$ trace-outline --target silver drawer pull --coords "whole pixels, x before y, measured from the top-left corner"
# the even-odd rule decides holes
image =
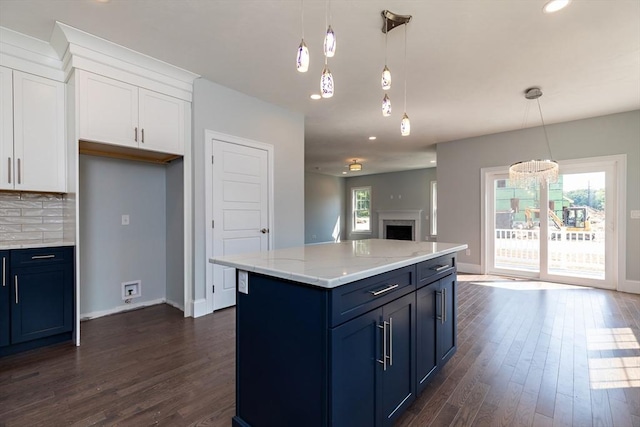
[[[378,290],[374,291],[369,291],[373,296],[377,296],[383,294],[392,290],[398,287],[399,286],[398,284],[394,284]]]
[[[41,259],[50,259],[55,258],[55,255],[53,254],[49,255],[42,255],[32,256],[31,258],[32,260]]]
[[[2,260],[2,286],[5,287],[6,287],[6,257],[3,257]]]
[[[19,304],[19,290],[18,277],[16,274],[14,277],[15,301],[15,304]]]
[[[444,270],[448,268],[450,268],[451,267],[447,264],[448,265],[443,265],[432,267],[431,270],[433,270],[437,272]]]

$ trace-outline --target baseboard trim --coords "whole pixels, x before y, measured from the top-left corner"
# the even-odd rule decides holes
[[[80,317],[81,321],[89,320],[113,314],[120,313],[137,309],[154,305],[162,304],[166,302],[165,298],[158,299],[142,302],[118,306],[111,309],[91,312],[87,313],[81,313]]]
[[[178,303],[168,299],[166,300],[166,304],[170,305],[175,308],[179,309],[179,310],[184,312],[184,306],[182,303]]]
[[[475,274],[482,274],[481,271],[481,266],[476,264],[460,263],[459,261],[456,265],[457,267],[457,271],[462,273]]]
[[[637,294],[640,294],[640,281],[634,280],[630,280],[626,279],[628,280],[620,281],[618,288],[618,291]]]
[[[207,310],[207,302],[205,298],[201,298],[203,299],[198,299],[193,301],[193,317],[195,318],[203,316],[209,314]]]

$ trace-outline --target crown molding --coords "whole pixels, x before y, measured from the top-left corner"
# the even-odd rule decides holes
[[[52,79],[58,81],[64,81],[65,77],[61,59],[49,43],[17,32],[4,27],[0,27],[0,65],[10,68]]]

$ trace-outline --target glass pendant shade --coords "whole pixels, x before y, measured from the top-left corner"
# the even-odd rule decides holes
[[[330,24],[325,35],[324,44],[324,53],[326,57],[332,57],[335,55],[336,45],[336,40],[334,32]]]
[[[386,64],[382,72],[381,83],[381,85],[383,90],[389,90],[391,87],[391,74],[389,69]]]
[[[410,121],[405,111],[401,123],[401,135],[404,136],[409,136],[410,134]]]
[[[387,117],[391,115],[391,103],[390,99],[387,94],[385,94],[382,103],[382,116]]]
[[[324,98],[329,98],[333,96],[334,92],[334,82],[333,77],[330,71],[325,64],[321,77],[321,96]]]
[[[298,72],[307,72],[309,67],[309,59],[310,61],[309,51],[303,38],[297,50],[296,66]]]
[[[532,186],[537,186],[543,182],[547,184],[558,182],[559,167],[558,163],[553,160],[530,160],[515,163],[510,166],[509,171],[509,177],[510,185],[524,188],[528,188]]]

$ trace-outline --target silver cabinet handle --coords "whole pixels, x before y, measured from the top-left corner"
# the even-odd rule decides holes
[[[144,143],[144,130],[142,127],[141,132],[141,142]]]
[[[9,184],[12,183],[12,161],[11,157],[8,157],[8,182]]]
[[[19,302],[19,292],[18,277],[16,274],[14,277],[15,299],[15,304],[18,304]]]
[[[53,254],[49,255],[40,255],[32,256],[31,258],[32,260],[43,259],[50,259],[55,258],[55,255]]]
[[[6,287],[6,257],[3,257],[2,260],[2,286],[5,287]]]
[[[373,291],[369,291],[373,296],[377,296],[383,294],[392,290],[398,287],[399,286],[398,284],[394,284],[378,290]]]
[[[137,142],[138,142],[138,129],[136,126],[134,129],[134,141]]]
[[[18,172],[17,183],[20,184],[21,184],[21,160],[19,157],[17,160],[17,174]]]
[[[433,267],[430,269],[433,270],[437,272],[444,270],[450,267],[449,265],[441,265]]]
[[[390,317],[389,320],[389,365],[392,366],[393,364],[393,330],[392,317]]]
[[[386,327],[388,323],[389,322],[383,321],[382,325],[377,325],[379,326],[377,327],[382,329],[383,341],[382,356],[382,360],[376,360],[380,363],[383,364],[383,370],[386,371],[387,367],[387,358],[388,358],[386,354],[387,344],[387,340]]]
[[[443,318],[442,323],[445,323],[447,320],[447,313],[446,309],[447,305],[446,300],[446,288],[443,288],[442,291],[442,298],[443,304],[442,302],[443,308]]]
[[[440,296],[440,314],[439,316],[436,312],[436,319],[441,321],[441,323],[445,323],[443,321],[443,303],[442,305],[443,299],[443,295],[442,291],[436,291],[435,294],[439,296]]]

